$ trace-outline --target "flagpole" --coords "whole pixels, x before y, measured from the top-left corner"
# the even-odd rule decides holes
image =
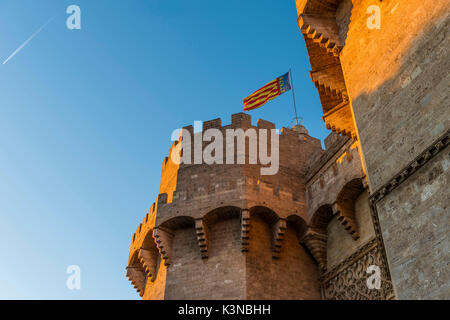
[[[293,81],[292,82],[291,67],[289,70],[289,74],[291,86],[293,98],[294,108],[296,123],[297,126],[298,124],[298,119],[296,107],[295,95]]]

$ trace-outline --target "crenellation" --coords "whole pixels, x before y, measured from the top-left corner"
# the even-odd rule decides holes
[[[167,204],[168,194],[166,193],[162,193],[158,195],[158,205],[163,205]]]
[[[135,233],[139,235],[141,231],[142,227],[142,223],[141,222],[137,228]]]
[[[257,122],[257,127],[261,129],[275,129],[275,127],[276,127],[274,123],[261,119],[258,119]]]
[[[203,131],[214,128],[219,129],[222,127],[222,122],[220,118],[215,118],[217,119],[214,119],[206,121],[203,122]]]
[[[232,117],[232,124],[231,124],[233,128],[247,128],[251,126],[251,116],[248,114],[241,112],[242,113],[233,114]]]

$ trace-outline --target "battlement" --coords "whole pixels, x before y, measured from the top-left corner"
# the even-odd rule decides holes
[[[204,121],[202,129],[204,131],[208,129],[236,129],[240,128],[243,129],[247,129],[253,127],[253,128],[268,129],[275,129],[275,124],[271,122],[262,119],[258,119],[256,126],[252,126],[251,115],[241,112],[242,113],[231,114],[231,124],[226,125],[222,125],[222,119],[220,118]]]
[[[157,204],[154,202],[151,207],[150,207],[148,212],[144,217],[142,221],[137,228],[135,232],[132,236],[131,244],[133,245],[139,238],[141,238],[145,231],[152,230],[155,224],[157,208]]]
[[[251,115],[241,112],[240,113],[232,114],[231,117],[231,124],[222,125],[222,119],[218,118],[207,120],[202,122],[202,131],[205,131],[209,129],[247,129],[251,128],[258,129],[276,129],[275,123],[262,119],[257,119],[256,124],[257,125],[253,125]],[[304,132],[299,132],[295,127],[291,129],[290,128],[282,127],[279,131],[279,136],[294,136],[297,134],[304,134]],[[180,129],[187,130],[193,137],[194,133],[194,129],[192,125],[188,125]],[[172,149],[180,140],[174,142],[171,148]]]

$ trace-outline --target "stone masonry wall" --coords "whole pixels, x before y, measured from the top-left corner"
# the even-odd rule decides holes
[[[397,295],[399,299],[448,299],[450,295],[450,243],[449,239],[450,229],[450,198],[448,193],[450,182],[450,147],[447,147],[430,161],[384,198],[377,203],[381,228],[383,235]]]
[[[359,248],[375,237],[375,232],[373,227],[367,191],[365,191],[356,199],[355,208],[356,218],[360,237],[355,240],[351,236],[343,227],[336,217],[331,220],[328,226],[327,255],[327,262],[328,264],[327,269],[331,270],[333,268],[352,254]]]
[[[362,168],[358,150],[358,146],[353,140],[349,140],[337,150],[334,150],[331,154],[325,153],[326,160],[319,168],[320,170],[315,171],[315,174],[310,176],[307,185],[307,203],[308,221],[310,221],[312,216],[321,206],[326,204],[331,205],[335,202],[339,193],[348,182],[354,179],[362,179],[365,175]]]
[[[418,0],[380,2],[372,0],[354,1],[346,41],[340,57],[355,118],[371,191],[375,192],[406,168],[408,164],[450,129],[449,95],[450,77],[446,70],[450,70],[449,47],[449,0],[440,0],[429,2]],[[444,235],[448,235],[449,209],[448,174],[445,161],[432,158],[425,168],[420,169],[390,193],[386,193],[383,199],[376,206],[394,284],[398,298],[406,299],[450,298],[448,267],[450,262],[448,242]],[[366,8],[374,4],[381,8],[381,29],[369,30],[366,25],[368,16]],[[448,152],[442,151],[440,157],[448,156]]]
[[[341,53],[340,59],[353,109],[363,152],[371,190],[376,190],[450,128],[449,95],[450,76],[444,70],[450,70],[450,60],[448,56],[450,41],[448,34],[450,0],[438,0],[427,3],[422,0],[399,0],[382,2],[373,0],[353,1],[350,24],[345,45]],[[365,12],[369,6],[375,4],[381,8],[381,29],[369,30],[366,25],[369,15]]]
[[[296,300],[321,299],[317,265],[305,248],[300,244],[296,231],[292,228],[287,228],[284,238],[282,250],[278,259],[273,259],[270,250],[267,249],[271,247],[271,230],[265,221],[258,217],[252,217],[251,223],[249,251],[246,256],[247,299],[292,299]]]
[[[245,257],[240,251],[240,220],[236,218],[217,222],[209,228],[209,258],[201,260],[194,227],[177,230],[174,240],[172,265],[168,268],[167,275],[166,299],[245,299]]]

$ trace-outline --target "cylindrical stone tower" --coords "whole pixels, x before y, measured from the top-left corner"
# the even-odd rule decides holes
[[[192,126],[184,128],[182,139],[174,143],[163,163],[159,196],[132,237],[127,270],[127,275],[143,299],[321,299],[317,262],[301,242],[306,230],[305,177],[307,160],[316,150],[321,150],[320,140],[309,136],[306,128],[299,126],[292,129],[283,128],[276,134],[274,124],[263,120],[257,120],[257,126],[253,126],[249,115],[240,113],[232,115],[232,125],[222,126],[220,119],[203,122],[203,131],[194,134]],[[278,169],[263,175],[261,168]],[[182,158],[182,164],[173,161],[180,153]],[[211,163],[204,154],[209,154],[215,159],[215,163]],[[198,154],[203,155],[203,161],[199,161]],[[213,143],[216,149],[210,153]],[[279,159],[278,165],[275,158],[278,153]],[[267,140],[261,137],[267,133]],[[240,148],[243,142],[246,148]]]

